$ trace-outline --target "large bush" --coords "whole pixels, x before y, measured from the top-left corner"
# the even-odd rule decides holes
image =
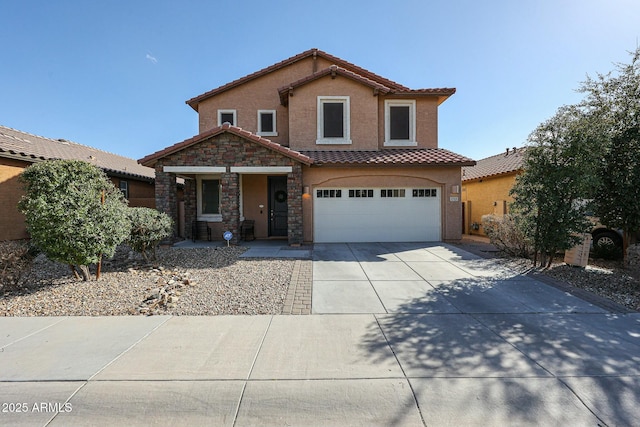
[[[482,225],[486,235],[489,237],[491,243],[502,252],[512,256],[528,258],[532,251],[529,243],[516,222],[516,219],[510,215],[499,216],[495,215],[484,215],[482,218]]]
[[[84,280],[90,280],[89,265],[99,262],[103,254],[108,257],[113,256],[117,245],[124,241],[129,234],[129,218],[127,214],[127,203],[120,191],[116,189],[102,170],[84,161],[72,160],[57,160],[36,163],[25,169],[20,178],[25,187],[25,195],[18,205],[26,217],[27,227],[33,243],[50,259],[69,264],[73,272],[79,277],[78,270]]]
[[[153,260],[156,256],[155,249],[161,240],[171,235],[173,231],[173,223],[170,217],[166,214],[153,209],[141,207],[129,208],[128,214],[131,222],[131,229],[128,241],[129,246],[136,251],[142,254],[145,260],[149,260],[147,253],[150,249]]]

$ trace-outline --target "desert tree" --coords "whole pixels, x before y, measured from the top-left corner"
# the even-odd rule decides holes
[[[594,142],[585,131],[589,127],[590,117],[574,106],[566,106],[559,109],[554,116],[537,127],[528,138],[528,145],[524,155],[523,173],[517,177],[516,182],[511,191],[514,201],[511,206],[517,226],[529,242],[534,254],[533,263],[549,267],[556,252],[572,248],[581,238],[581,234],[589,230],[586,198],[591,191],[596,179],[594,168],[584,168],[593,163],[596,153],[591,147]]]
[[[591,127],[588,131],[593,139],[599,143],[603,150],[603,155],[593,166],[597,168],[597,172],[599,179],[593,199],[595,212],[601,223],[610,228],[623,230],[625,250],[629,243],[635,243],[634,237],[640,230],[640,46],[634,52],[630,52],[631,60],[629,64],[615,63],[615,70],[606,74],[597,74],[595,78],[588,77],[579,90],[586,95],[579,107],[585,112],[596,119],[591,121]]]

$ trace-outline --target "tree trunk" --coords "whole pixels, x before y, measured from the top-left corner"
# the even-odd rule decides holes
[[[82,265],[78,266],[78,268],[80,270],[82,277],[83,281],[90,281],[91,279],[91,274],[87,265]]]
[[[70,264],[69,265],[69,266],[75,278],[78,280],[81,278],[76,269],[74,265]]]

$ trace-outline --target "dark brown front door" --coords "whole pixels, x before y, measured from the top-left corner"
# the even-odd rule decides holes
[[[269,195],[269,212],[270,216],[269,225],[269,236],[288,236],[288,206],[287,201],[288,197],[287,190],[287,176],[272,176],[268,177]]]

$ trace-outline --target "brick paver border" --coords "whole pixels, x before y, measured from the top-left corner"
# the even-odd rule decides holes
[[[296,260],[294,266],[292,273],[286,298],[285,299],[282,314],[298,315],[311,314],[312,302],[312,260]]]

